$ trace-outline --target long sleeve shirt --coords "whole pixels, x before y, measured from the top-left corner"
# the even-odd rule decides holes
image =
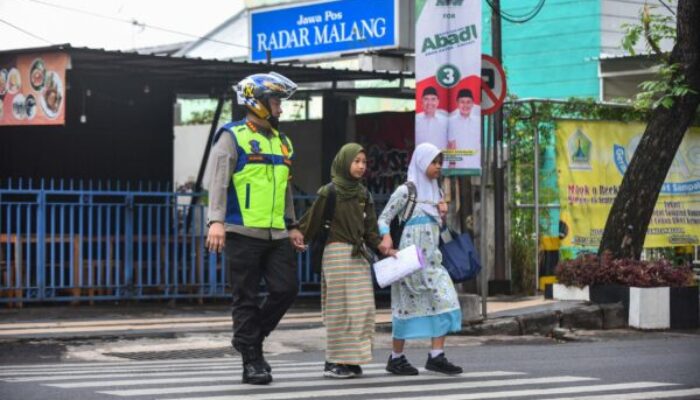
[[[330,227],[327,243],[338,242],[352,244],[356,250],[364,242],[372,249],[377,249],[381,241],[377,227],[377,217],[374,203],[370,194],[367,198],[359,199],[355,198],[342,201],[337,195],[335,210]],[[323,221],[323,216],[327,200],[327,187],[324,187],[320,192],[318,197],[300,220],[300,229],[306,241],[311,241],[318,233]]]
[[[231,177],[238,160],[237,145],[233,136],[229,134],[222,134],[212,148],[208,162],[208,170],[210,174],[210,180],[208,190],[209,200],[208,221],[224,222],[226,217],[227,193],[232,181]],[[225,230],[246,236],[261,239],[281,239],[289,237],[287,229],[261,228],[253,228],[230,224],[225,224]],[[287,185],[285,204],[285,220],[294,224],[296,223],[296,219],[293,201],[293,195],[291,181]]]

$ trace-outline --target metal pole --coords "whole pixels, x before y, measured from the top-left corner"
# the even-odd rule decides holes
[[[534,202],[535,236],[535,294],[537,294],[539,287],[539,242],[540,232],[539,223],[540,219],[539,182],[539,174],[540,170],[539,157],[539,142],[538,121],[536,113],[536,106],[533,102],[532,106],[532,114],[534,130]]]
[[[482,313],[483,320],[487,318],[488,280],[489,276],[487,250],[486,227],[486,215],[487,205],[486,184],[488,177],[488,159],[487,154],[489,147],[487,144],[490,140],[489,130],[485,129],[484,123],[487,119],[481,116],[481,165],[482,169],[480,181],[480,226],[479,230],[480,242],[480,254],[482,269],[480,274]],[[489,124],[489,129],[491,128],[492,124]]]
[[[495,145],[493,179],[494,177],[494,231],[495,235],[494,268],[495,271],[494,280],[500,281],[498,287],[503,288],[502,284],[511,279],[506,276],[505,259],[504,198],[505,193],[504,186],[503,155],[503,113],[501,107],[494,113],[493,120],[493,125]],[[493,8],[491,17],[492,29],[492,55],[500,64],[502,61],[502,48],[501,27],[500,0],[492,0],[492,6]]]
[[[188,232],[192,221],[194,206],[197,202],[202,188],[202,183],[206,167],[211,149],[214,136],[217,130],[225,99],[225,94],[222,94],[219,99],[212,122],[204,153],[201,160],[196,182],[194,187],[190,205],[187,215],[186,224],[186,232]]]

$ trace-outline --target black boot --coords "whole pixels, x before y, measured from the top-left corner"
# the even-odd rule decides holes
[[[262,356],[261,347],[256,345],[251,345],[249,346],[245,346],[240,349],[243,361],[243,365],[242,382],[251,384],[262,385],[269,384],[272,380],[272,376],[268,370],[266,370],[264,360]]]
[[[271,367],[269,363],[265,360],[264,355],[263,349],[263,345],[261,342],[260,344],[256,346],[258,347],[261,361],[263,366],[264,366],[265,372],[266,370],[269,374],[271,371]]]

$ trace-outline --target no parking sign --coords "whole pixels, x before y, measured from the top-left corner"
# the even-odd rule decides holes
[[[501,107],[505,99],[507,90],[504,70],[498,61],[494,58],[490,56],[482,54],[481,79],[482,77],[481,90],[481,115],[488,115],[492,114]]]

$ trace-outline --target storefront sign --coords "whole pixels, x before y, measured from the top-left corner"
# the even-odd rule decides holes
[[[334,0],[255,10],[250,13],[250,48],[252,61],[265,61],[269,50],[272,60],[297,59],[334,55],[386,48],[394,48],[398,46],[398,0]]]
[[[481,0],[428,0],[416,2],[416,97],[415,144],[429,142],[444,150],[444,163],[443,174],[448,175],[481,175],[481,165],[481,5]]]
[[[63,125],[65,121],[65,104],[66,100],[65,83],[65,72],[69,62],[69,55],[60,53],[47,53],[45,54],[33,54],[11,55],[0,58],[0,126],[19,125]]]
[[[562,247],[598,247],[608,215],[618,191],[624,174],[645,129],[645,125],[640,123],[559,121],[557,125],[557,164],[561,212],[560,217],[566,233],[562,240]],[[678,150],[661,191],[647,231],[644,248],[691,245],[700,246],[700,128],[691,128],[686,134]]]

